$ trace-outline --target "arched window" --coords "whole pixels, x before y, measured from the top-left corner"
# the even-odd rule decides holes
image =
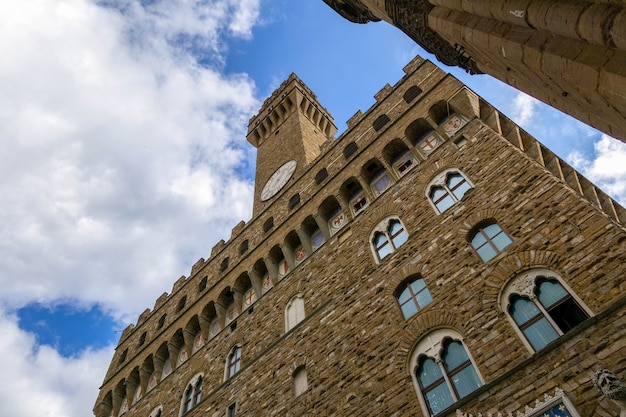
[[[149,416],[150,417],[161,417],[162,415],[162,406],[160,405],[153,409]]]
[[[177,306],[177,312],[179,312],[185,307],[187,298],[185,294],[180,300]]]
[[[406,103],[409,103],[422,93],[422,89],[416,86],[412,86],[404,93],[403,97]]]
[[[516,277],[505,288],[504,296],[505,310],[523,336],[526,345],[533,351],[538,351],[588,318],[589,315],[561,283],[551,271],[541,270],[533,270]]]
[[[206,277],[203,277],[199,284],[198,288],[199,292],[201,292],[205,290],[207,286],[208,280],[208,276],[204,276]]]
[[[227,407],[226,417],[234,417],[236,416],[237,404],[238,403],[234,402]]]
[[[195,407],[201,400],[202,387],[203,383],[203,378],[201,374],[194,377],[190,382],[187,387],[184,393],[181,409],[181,415],[185,414]]]
[[[235,297],[235,290],[230,288],[231,287],[226,287],[220,294],[217,301],[218,305],[222,307],[225,314],[224,317],[224,326],[228,326],[231,322],[235,321],[238,316],[240,312]]]
[[[341,189],[342,196],[349,202],[350,209],[355,217],[362,212],[369,206],[369,202],[365,192],[360,183],[360,182],[353,178],[344,183]]]
[[[400,285],[396,291],[396,297],[404,317],[406,319],[410,318],[432,301],[432,297],[423,278],[417,276],[413,276]]]
[[[142,346],[145,343],[147,335],[147,332],[144,331],[141,335],[138,342],[138,346]]]
[[[486,262],[498,255],[505,248],[511,244],[512,242],[511,238],[505,233],[497,223],[494,222],[489,224],[481,226],[470,235],[470,242],[473,248],[483,261]]]
[[[285,331],[288,331],[294,327],[299,323],[305,318],[304,301],[301,296],[296,296],[289,302],[286,308],[285,315]]]
[[[240,370],[241,364],[241,347],[237,346],[232,349],[232,350],[228,357],[227,366],[227,373],[226,378],[230,378],[236,374]]]
[[[438,213],[442,213],[459,201],[461,200],[467,191],[473,188],[473,187],[463,175],[459,171],[451,170],[440,174],[431,182],[428,193],[428,197],[434,205]]]
[[[384,166],[376,159],[371,159],[362,169],[362,174],[370,186],[370,188],[374,196],[378,196],[391,186],[392,182],[391,176],[387,172]]]
[[[373,126],[374,130],[378,132],[379,131],[390,121],[389,117],[385,114],[381,114],[373,123]]]
[[[420,403],[427,415],[436,415],[447,409],[458,401],[482,386],[482,380],[464,345],[456,332],[446,329],[439,329],[425,336],[417,346],[412,356],[413,378],[420,396]]]
[[[295,370],[293,375],[294,387],[294,392],[296,397],[297,397],[304,393],[308,388],[308,383],[307,379],[306,366],[301,366]]]
[[[382,151],[383,156],[387,163],[393,167],[393,169],[400,178],[402,176],[412,168],[417,165],[417,163],[414,156],[407,146],[400,139],[396,138],[389,142]]]
[[[407,241],[408,237],[406,230],[401,222],[398,218],[391,218],[385,220],[377,225],[372,234],[371,242],[371,246],[377,261],[378,262],[398,248]]]
[[[166,318],[166,314],[163,314],[160,318],[157,324],[157,330],[163,328],[163,327],[165,323]]]

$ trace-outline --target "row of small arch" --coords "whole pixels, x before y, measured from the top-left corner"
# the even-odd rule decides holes
[[[178,329],[170,340],[162,343],[155,353],[147,356],[140,367],[135,367],[128,377],[119,381],[114,390],[106,394],[99,406],[98,417],[120,416],[125,412],[163,379],[170,375],[174,369],[186,362],[188,358],[202,348],[207,340],[215,336],[211,328],[206,326],[208,319],[202,316],[193,316],[184,328]],[[300,294],[296,294],[289,301],[285,309],[285,331],[291,330],[305,318],[304,299]],[[225,379],[231,377],[240,370],[241,350],[241,345],[235,345],[230,349],[225,369]]]
[[[401,139],[390,140],[383,150],[383,158],[387,161],[392,161],[391,169],[396,177],[390,179],[388,167],[377,158],[370,159],[361,169],[362,176],[370,187],[363,187],[362,181],[353,176],[344,182],[337,196],[331,195],[323,201],[314,215],[307,216],[298,229],[288,233],[281,245],[274,245],[270,250],[267,257],[258,260],[249,274],[245,272],[239,275],[233,288],[225,287],[217,299],[222,306],[231,304],[232,298],[237,296],[240,306],[242,297],[254,287],[255,292],[247,295],[257,297],[272,286],[348,223],[349,219],[356,216],[366,209],[370,202],[388,188],[417,163],[415,156]],[[425,119],[418,119],[411,123],[407,129],[407,136],[415,146],[421,137],[427,136],[435,130]],[[200,293],[208,286],[208,277],[204,276],[197,285]],[[176,311],[182,311],[188,298],[184,296],[179,299]],[[158,331],[166,324],[167,315],[163,314],[156,325]],[[138,346],[144,345],[147,337],[147,330],[140,335]],[[228,268],[228,256],[221,263],[222,273]],[[248,241],[244,240],[239,253],[245,252],[248,248]],[[214,315],[223,320],[224,315],[217,309]],[[124,362],[127,354],[123,354],[120,363]],[[453,112],[452,117],[462,117]],[[432,108],[442,107],[440,103]]]

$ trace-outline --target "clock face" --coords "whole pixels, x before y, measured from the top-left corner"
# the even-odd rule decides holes
[[[269,179],[265,185],[261,193],[261,201],[265,201],[269,199],[275,195],[286,184],[293,174],[295,170],[297,163],[295,160],[292,160],[287,162],[277,169],[274,173]]]

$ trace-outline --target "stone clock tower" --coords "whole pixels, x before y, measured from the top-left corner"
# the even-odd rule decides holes
[[[307,87],[293,74],[266,102],[250,123],[248,139],[259,151],[253,218],[236,224],[228,241],[220,241],[148,309],[123,331],[94,406],[94,417],[247,417],[254,416],[410,417],[544,416],[557,417],[618,416],[622,382],[626,377],[626,210],[468,87],[418,56],[404,68],[405,76],[377,92],[374,106],[356,113],[347,123],[347,130],[333,140],[334,122]]]
[[[250,119],[247,136],[247,140],[257,148],[256,175],[253,214],[255,216],[280,194],[284,186],[293,178],[297,177],[305,171],[308,164],[318,157],[322,144],[332,140],[337,130],[331,115],[317,100],[315,94],[293,73],[289,78],[265,101],[258,114]]]

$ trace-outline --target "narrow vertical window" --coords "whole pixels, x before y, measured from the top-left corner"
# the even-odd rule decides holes
[[[236,413],[236,407],[237,409],[236,402],[235,402],[231,404],[230,404],[227,409],[226,417],[235,417]]]
[[[434,359],[426,357],[421,360],[417,371],[420,387],[432,414],[437,414],[452,404],[454,400],[444,378],[441,368]]]
[[[183,415],[190,411],[192,409],[200,402],[202,389],[203,379],[202,375],[199,375],[195,381],[193,379],[188,385],[183,397],[183,401],[181,411]]]
[[[444,352],[442,356],[445,367],[453,388],[458,398],[461,399],[481,386],[481,382],[462,344],[457,341],[448,341],[445,346]]]
[[[286,309],[285,316],[285,326],[287,332],[294,327],[299,323],[305,318],[304,301],[301,296],[297,296],[292,299],[289,303]]]
[[[192,407],[193,388],[190,384],[185,392],[183,409],[183,413],[185,413],[189,411]]]
[[[228,358],[228,364],[227,375],[229,378],[233,376],[240,370],[241,360],[241,347],[235,347],[231,353]]]
[[[195,405],[199,403],[201,399],[202,388],[203,382],[202,377],[199,377],[198,381],[197,381],[194,389],[194,393],[193,404]]]
[[[307,378],[306,367],[302,366],[295,370],[293,377],[294,385],[294,392],[296,397],[297,397],[304,393],[308,388],[308,383]]]

